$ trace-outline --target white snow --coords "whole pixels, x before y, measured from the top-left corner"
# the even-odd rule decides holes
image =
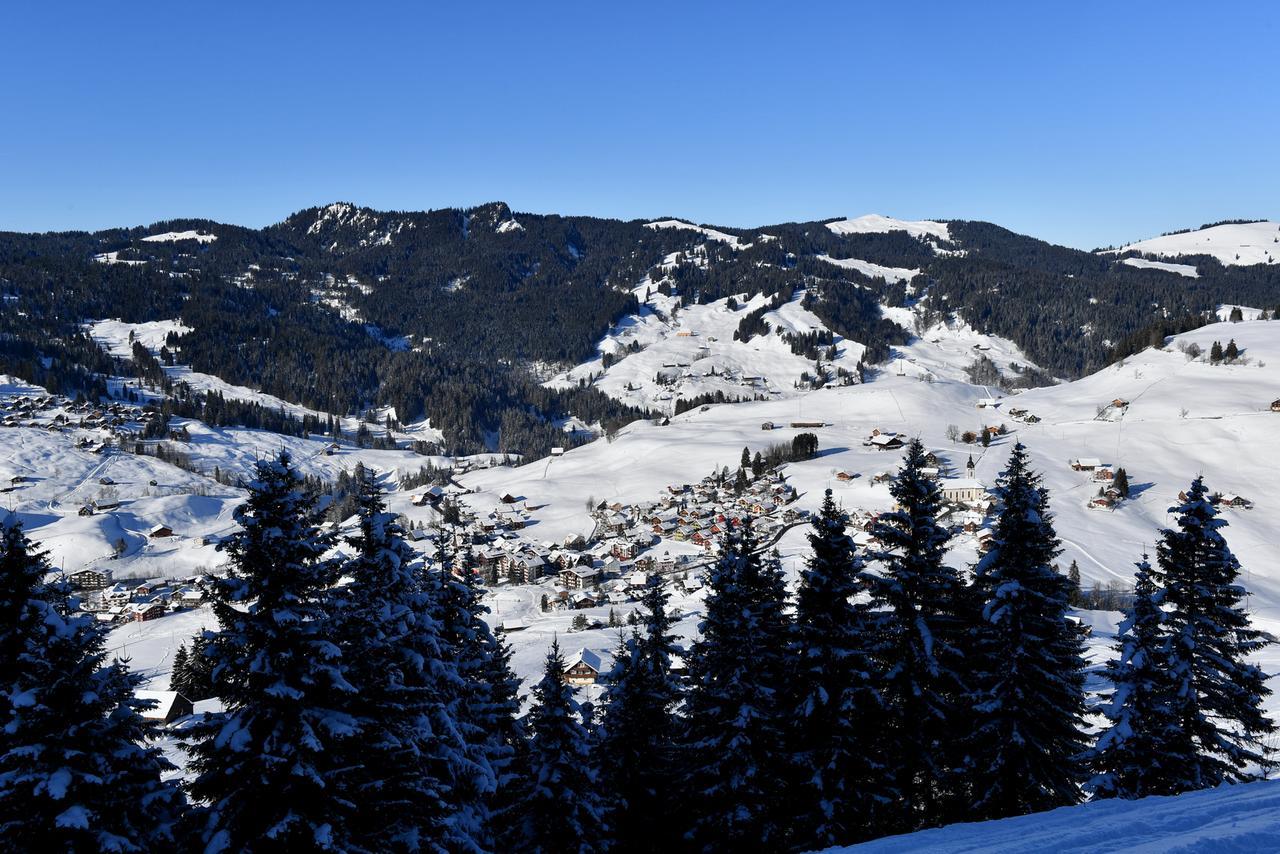
[[[913,221],[901,220],[877,214],[869,214],[860,217],[826,223],[826,227],[835,234],[842,235],[866,233],[885,233],[893,231],[904,231],[915,237],[950,241],[949,226],[945,223],[927,220]]]
[[[862,854],[913,854],[926,851],[932,854],[1084,854],[1219,854],[1224,851],[1239,854],[1276,852],[1280,834],[1280,780],[1228,786],[1171,797],[1154,797],[1130,801],[1113,799],[996,821],[962,823],[828,851]]]
[[[1109,252],[1118,253],[1136,251],[1142,254],[1169,257],[1192,255],[1210,255],[1226,265],[1272,264],[1280,258],[1280,222],[1262,220],[1261,222],[1219,225],[1199,230],[1162,236],[1130,244]]]
[[[1140,258],[1131,257],[1123,259],[1120,263],[1139,268],[1160,270],[1192,278],[1198,278],[1199,274],[1197,268],[1192,265],[1153,261]]]
[[[853,270],[863,275],[873,278],[883,278],[890,283],[895,283],[899,281],[909,281],[919,274],[919,269],[900,268],[890,267],[855,259],[837,259],[824,254],[818,254],[816,258],[842,268]]]
[[[646,223],[646,227],[654,229],[682,229],[691,230],[702,234],[709,239],[723,242],[735,247],[742,245],[738,237],[710,228],[696,225],[678,220],[664,220]]]
[[[217,239],[217,236],[212,234],[203,234],[194,230],[179,232],[168,232],[142,237],[141,240],[145,242],[174,242],[188,240],[195,240],[200,243],[211,243]]]

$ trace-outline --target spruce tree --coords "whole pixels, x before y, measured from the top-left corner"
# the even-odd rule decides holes
[[[1216,364],[1222,361],[1224,354],[1222,344],[1218,341],[1214,341],[1211,346],[1210,355],[1210,362]]]
[[[1145,554],[1137,565],[1133,603],[1117,631],[1116,657],[1108,661],[1106,674],[1113,687],[1100,708],[1108,723],[1090,754],[1089,765],[1094,775],[1087,785],[1095,797],[1136,798],[1177,793],[1181,771],[1189,757],[1179,754],[1178,723],[1172,712],[1176,684],[1168,667],[1162,609],[1163,593],[1156,588]]]
[[[356,720],[360,735],[339,745],[350,753],[343,765],[349,770],[337,782],[343,797],[359,805],[348,830],[353,845],[366,850],[479,850],[485,830],[474,806],[488,771],[467,744],[453,716],[453,701],[465,688],[441,635],[440,585],[421,586],[417,561],[393,515],[387,512],[381,492],[371,471],[357,470],[352,486],[359,524],[358,533],[348,541],[356,553],[342,568],[350,582],[336,591],[334,607],[336,631],[346,663],[346,679],[352,688],[347,710]]]
[[[337,578],[337,565],[323,557],[330,543],[318,530],[314,500],[302,492],[302,482],[286,453],[277,459],[258,462],[247,501],[234,511],[241,529],[219,544],[229,555],[228,575],[214,578],[205,586],[220,628],[207,649],[224,712],[208,715],[185,733],[193,778],[188,789],[202,808],[193,818],[194,830],[208,851],[338,849],[349,847],[347,824],[357,805],[335,796],[341,774],[342,742],[358,733],[355,718],[344,710],[352,693],[322,596]]]
[[[651,584],[642,599],[644,632],[635,627],[629,637],[621,636],[614,668],[606,679],[607,689],[599,741],[603,787],[609,798],[609,820],[618,851],[664,851],[677,842],[670,832],[670,799],[677,777],[674,752],[677,723],[674,712],[681,699],[681,685],[672,671],[672,658],[676,653],[673,621],[667,610],[668,595],[661,584]]]
[[[190,672],[189,655],[185,644],[180,644],[178,649],[174,655],[170,676],[170,682],[169,689],[181,694],[188,699],[192,699],[189,690]]]
[[[796,843],[816,848],[845,843],[872,836],[879,803],[889,800],[883,756],[883,721],[886,715],[869,653],[872,642],[872,618],[866,605],[853,601],[861,591],[859,576],[862,566],[847,530],[848,519],[828,490],[808,537],[812,553],[801,573],[796,602],[793,641],[793,668],[789,745],[798,771],[790,798],[795,805]]]
[[[785,589],[778,560],[758,555],[750,520],[725,537],[720,558],[709,571],[709,588],[701,634],[691,649],[689,693],[685,709],[686,726],[683,736],[684,807],[687,812],[687,840],[698,850],[729,850],[756,847],[776,850],[786,846],[785,781],[789,773],[784,720],[789,626],[784,611]]]
[[[973,650],[977,669],[971,689],[976,720],[969,750],[974,818],[1001,818],[1080,802],[1084,772],[1080,761],[1084,748],[1084,632],[1068,618],[1069,581],[1054,569],[1053,561],[1060,551],[1041,477],[1031,470],[1025,447],[1017,443],[995,491],[1001,505],[994,529],[994,544],[975,569],[975,585],[983,607]]]
[[[15,521],[0,524],[0,739],[0,851],[141,852],[175,844],[174,826],[182,807],[181,791],[160,778],[175,769],[150,742],[155,736],[154,727],[139,714],[153,704],[134,697],[142,679],[119,660],[107,661],[105,628],[88,614],[78,613],[67,582],[44,580],[52,572],[45,553],[36,549]]]
[[[547,655],[543,677],[533,688],[533,704],[528,714],[529,744],[528,770],[530,786],[524,808],[524,848],[532,851],[591,853],[607,849],[608,841],[598,777],[587,729],[577,716],[580,712],[570,687],[564,680],[565,662],[556,640]]]
[[[1126,499],[1130,497],[1130,483],[1127,473],[1123,467],[1116,470],[1113,482],[1113,487],[1121,497]]]
[[[1155,580],[1164,590],[1167,668],[1174,681],[1173,710],[1182,744],[1178,754],[1186,757],[1178,790],[1189,790],[1254,779],[1256,767],[1266,768],[1270,764],[1261,739],[1275,730],[1275,724],[1262,712],[1262,701],[1271,693],[1262,670],[1245,659],[1273,641],[1270,637],[1251,626],[1244,608],[1245,591],[1238,581],[1240,566],[1219,530],[1227,525],[1208,496],[1202,477],[1195,478],[1182,505],[1169,509],[1176,514],[1175,528],[1163,530],[1157,548]]]
[[[965,631],[973,619],[965,586],[956,570],[945,563],[949,532],[937,522],[942,500],[938,483],[923,473],[926,464],[922,443],[913,439],[905,451],[902,466],[889,488],[897,508],[878,517],[871,534],[882,547],[871,555],[880,565],[880,573],[863,573],[880,618],[876,653],[884,701],[888,709],[886,724],[887,773],[901,808],[894,829],[907,830],[942,822],[956,801],[961,764],[957,734],[964,729],[958,704],[966,689]]]
[[[1235,360],[1239,355],[1239,349],[1234,339],[1231,339],[1223,352],[1224,358],[1229,361]]]

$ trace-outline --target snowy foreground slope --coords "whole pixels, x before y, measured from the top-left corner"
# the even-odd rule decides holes
[[[1039,854],[1106,854],[1110,852],[1133,854],[1237,854],[1274,852],[1280,849],[1280,780],[1195,792],[1175,797],[1153,797],[1135,801],[1109,800],[995,821],[963,824],[887,838],[831,851],[861,854]]]

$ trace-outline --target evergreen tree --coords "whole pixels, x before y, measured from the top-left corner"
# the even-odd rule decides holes
[[[322,559],[330,543],[318,530],[314,500],[303,493],[302,482],[286,453],[277,459],[258,462],[248,500],[234,511],[241,528],[220,545],[229,555],[228,575],[211,579],[206,589],[220,627],[208,649],[215,682],[226,711],[208,716],[185,733],[193,778],[188,789],[202,808],[193,818],[195,830],[208,851],[330,849],[349,848],[347,824],[357,805],[335,796],[344,740],[358,733],[355,718],[344,710],[352,693],[321,597],[337,578],[335,563]]]
[[[149,741],[154,738],[153,726],[139,714],[154,704],[134,697],[142,678],[117,659],[107,664],[106,629],[89,615],[77,612],[67,582],[43,580],[52,572],[46,556],[26,538],[19,524],[10,520],[0,524],[0,717],[0,849],[7,851],[138,852],[175,844],[174,825],[182,807],[181,792],[160,776],[175,769]]]
[[[1223,354],[1226,360],[1232,361],[1239,357],[1239,349],[1234,339],[1231,339],[1223,352]]]
[[[801,575],[796,599],[792,713],[789,742],[799,771],[792,794],[798,843],[816,848],[845,843],[870,836],[879,805],[890,799],[883,781],[889,771],[883,765],[882,722],[886,714],[868,653],[872,636],[869,609],[853,600],[861,591],[859,576],[862,565],[846,530],[848,521],[828,490],[808,537],[812,553]]]
[[[210,633],[201,630],[192,640],[187,659],[184,682],[186,689],[184,696],[194,702],[217,696],[217,692],[213,678],[212,662],[208,653]]]
[[[1113,488],[1117,491],[1121,498],[1126,499],[1130,497],[1130,485],[1127,473],[1123,467],[1117,469],[1113,481]]]
[[[1214,341],[1211,346],[1210,355],[1210,362],[1216,364],[1222,361],[1224,356],[1223,347],[1219,341]]]
[[[863,573],[880,616],[876,657],[879,664],[881,688],[888,711],[886,740],[888,773],[900,807],[895,829],[906,830],[941,823],[954,805],[959,786],[961,734],[964,730],[958,703],[967,686],[964,635],[973,618],[966,589],[957,571],[945,563],[949,532],[937,522],[942,500],[938,482],[922,473],[927,464],[921,442],[912,439],[905,451],[902,466],[889,488],[897,509],[879,516],[871,533],[883,548],[872,555],[881,565],[880,574]]]
[[[686,835],[696,850],[759,848],[776,850],[786,846],[785,781],[788,772],[783,721],[789,627],[784,612],[785,591],[779,563],[758,554],[750,521],[726,535],[719,560],[710,568],[706,613],[690,657],[690,688],[685,710],[684,755],[684,801],[689,829]]]
[[[185,644],[181,644],[174,656],[170,677],[170,690],[177,692],[191,700],[188,688],[190,676],[188,654]]]
[[[600,743],[602,782],[610,801],[610,825],[619,851],[663,851],[678,843],[669,830],[669,798],[675,787],[674,736],[678,728],[674,712],[681,699],[681,685],[672,671],[672,657],[676,654],[675,637],[671,631],[674,622],[667,610],[668,595],[661,584],[652,584],[643,596],[644,632],[633,629],[630,636],[621,636],[614,668],[608,676]]]
[[[1081,574],[1077,561],[1073,559],[1068,569],[1069,597],[1069,604],[1073,607],[1077,608],[1081,606],[1083,600],[1081,582]]]
[[[1113,687],[1101,709],[1108,722],[1088,760],[1094,776],[1087,786],[1096,797],[1136,798],[1177,793],[1180,774],[1189,757],[1178,755],[1178,723],[1172,713],[1175,685],[1168,667],[1161,604],[1164,595],[1155,586],[1145,554],[1135,573],[1135,600],[1118,629],[1116,657],[1107,663],[1107,676]]]
[[[525,848],[541,852],[575,852],[585,854],[608,849],[603,803],[599,795],[598,780],[587,729],[576,716],[578,710],[571,687],[564,680],[565,662],[556,640],[547,655],[543,678],[533,688],[533,704],[528,715],[530,788],[524,810]]]
[[[1060,550],[1041,477],[1030,469],[1025,448],[1017,443],[995,491],[1001,505],[994,529],[994,545],[975,567],[975,585],[984,605],[974,648],[977,667],[972,702],[977,717],[970,749],[974,818],[999,818],[1077,803],[1081,800],[1084,702],[1083,631],[1067,618],[1069,582],[1051,566]]]
[[[749,449],[748,447],[744,447],[742,453],[740,461],[740,468],[745,470],[751,468],[751,463],[752,461]]]
[[[356,554],[342,569],[351,582],[337,590],[334,608],[337,633],[347,665],[346,679],[353,688],[347,710],[356,719],[360,735],[338,746],[350,752],[342,766],[349,769],[340,780],[341,795],[360,806],[349,824],[353,845],[366,850],[479,850],[485,830],[475,805],[486,786],[487,768],[478,763],[455,721],[451,701],[465,688],[442,637],[438,599],[444,593],[439,585],[422,586],[416,559],[393,515],[387,512],[381,491],[371,471],[358,469],[352,485],[360,529],[349,541]]]
[[[1180,769],[1179,790],[1197,789],[1255,778],[1252,767],[1270,765],[1261,739],[1275,730],[1275,725],[1261,710],[1262,701],[1271,693],[1262,670],[1244,659],[1273,641],[1270,637],[1251,627],[1242,603],[1247,593],[1238,583],[1240,566],[1219,530],[1227,524],[1208,497],[1202,477],[1194,479],[1185,502],[1170,511],[1176,514],[1175,528],[1163,530],[1157,548],[1155,580],[1164,590],[1167,668],[1174,681],[1172,711],[1177,721],[1181,743],[1176,755],[1188,757]]]

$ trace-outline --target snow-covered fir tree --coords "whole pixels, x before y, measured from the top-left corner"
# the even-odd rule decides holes
[[[1094,774],[1087,787],[1098,798],[1114,797],[1129,798],[1175,794],[1189,757],[1177,753],[1186,740],[1179,738],[1179,724],[1172,711],[1176,681],[1168,666],[1162,607],[1163,593],[1155,586],[1145,554],[1135,572],[1134,601],[1118,628],[1116,657],[1107,663],[1107,676],[1113,688],[1100,707],[1108,723],[1090,754],[1089,765]]]
[[[785,783],[790,773],[785,741],[785,695],[790,666],[787,657],[790,629],[784,609],[785,589],[778,559],[760,555],[749,520],[739,530],[726,533],[720,557],[708,572],[709,589],[699,639],[693,644],[689,664],[689,690],[685,710],[686,725],[683,737],[683,801],[689,842],[696,850],[777,849],[784,848],[790,819],[785,801]]]
[[[565,661],[556,640],[547,655],[543,677],[533,688],[533,704],[528,714],[529,744],[528,770],[529,788],[522,812],[523,850],[588,854],[608,849],[608,831],[605,819],[605,806],[599,790],[599,780],[588,732],[579,717],[580,713],[571,688],[564,679]]]
[[[347,711],[352,693],[323,598],[337,577],[337,564],[323,557],[331,545],[318,528],[314,500],[303,492],[302,482],[286,453],[276,459],[258,462],[248,500],[234,511],[241,528],[220,544],[229,556],[228,575],[210,580],[206,589],[219,625],[208,650],[217,689],[226,711],[207,717],[185,733],[193,777],[188,789],[201,808],[193,817],[194,830],[209,852],[252,850],[321,850],[349,848],[348,825],[357,805],[334,796],[344,776],[342,742],[358,733],[356,719]]]
[[[651,583],[643,597],[643,631],[634,627],[630,636],[622,636],[613,669],[608,676],[599,744],[602,779],[609,802],[609,818],[618,851],[663,851],[679,841],[671,834],[670,809],[677,776],[674,737],[678,727],[675,712],[681,698],[681,684],[672,670],[672,657],[677,653],[672,628],[673,620],[667,609],[668,594],[660,583]]]
[[[335,778],[335,793],[359,806],[348,824],[351,845],[368,851],[481,850],[486,834],[482,815],[474,807],[490,776],[482,758],[466,742],[454,718],[455,699],[465,688],[442,634],[439,599],[444,589],[439,585],[424,586],[415,565],[420,561],[406,542],[393,514],[388,513],[373,472],[364,468],[352,483],[359,528],[348,542],[356,554],[342,566],[348,582],[335,591],[332,609],[351,690],[347,710],[356,720],[358,736],[342,742],[337,750],[347,752],[343,776]]]
[[[879,516],[871,533],[881,547],[870,555],[880,563],[879,571],[863,573],[879,618],[875,652],[887,714],[884,732],[887,772],[899,809],[887,829],[904,830],[941,823],[954,815],[961,788],[961,743],[957,736],[966,729],[961,701],[966,689],[968,660],[963,652],[974,611],[960,574],[945,562],[950,533],[937,521],[942,499],[938,482],[925,475],[925,452],[918,439],[907,445],[900,471],[889,486],[896,508]]]
[[[788,740],[797,772],[790,795],[794,808],[795,842],[816,848],[854,841],[874,835],[874,826],[891,798],[883,748],[885,710],[870,658],[873,617],[866,605],[855,601],[862,588],[859,575],[863,567],[847,529],[848,519],[828,490],[808,537],[812,553],[800,575],[794,620],[791,713]]]
[[[1162,530],[1157,546],[1157,567],[1153,577],[1164,593],[1166,665],[1173,680],[1173,710],[1182,742],[1178,754],[1185,757],[1178,789],[1184,791],[1255,778],[1259,767],[1270,763],[1260,740],[1276,728],[1260,707],[1270,693],[1263,670],[1245,660],[1273,640],[1251,626],[1243,604],[1247,592],[1238,582],[1241,567],[1220,532],[1227,522],[1220,518],[1201,477],[1195,478],[1181,505],[1170,509],[1176,516],[1174,528]]]
[[[0,526],[0,712],[0,851],[145,852],[175,844],[174,827],[183,806],[181,791],[160,777],[174,768],[150,742],[155,736],[153,726],[139,714],[153,703],[134,697],[141,678],[119,660],[106,661],[106,629],[89,614],[77,613],[66,581],[44,581],[51,571],[45,554],[28,541],[19,524],[9,519]]]
[[[1030,468],[1025,446],[1017,443],[994,491],[1000,503],[992,547],[977,563],[975,585],[984,605],[973,648],[977,668],[971,688],[975,722],[973,737],[968,743],[974,819],[1006,817],[1077,803],[1082,797],[1084,737],[1084,633],[1068,616],[1069,580],[1052,565],[1060,550],[1041,477]]]

